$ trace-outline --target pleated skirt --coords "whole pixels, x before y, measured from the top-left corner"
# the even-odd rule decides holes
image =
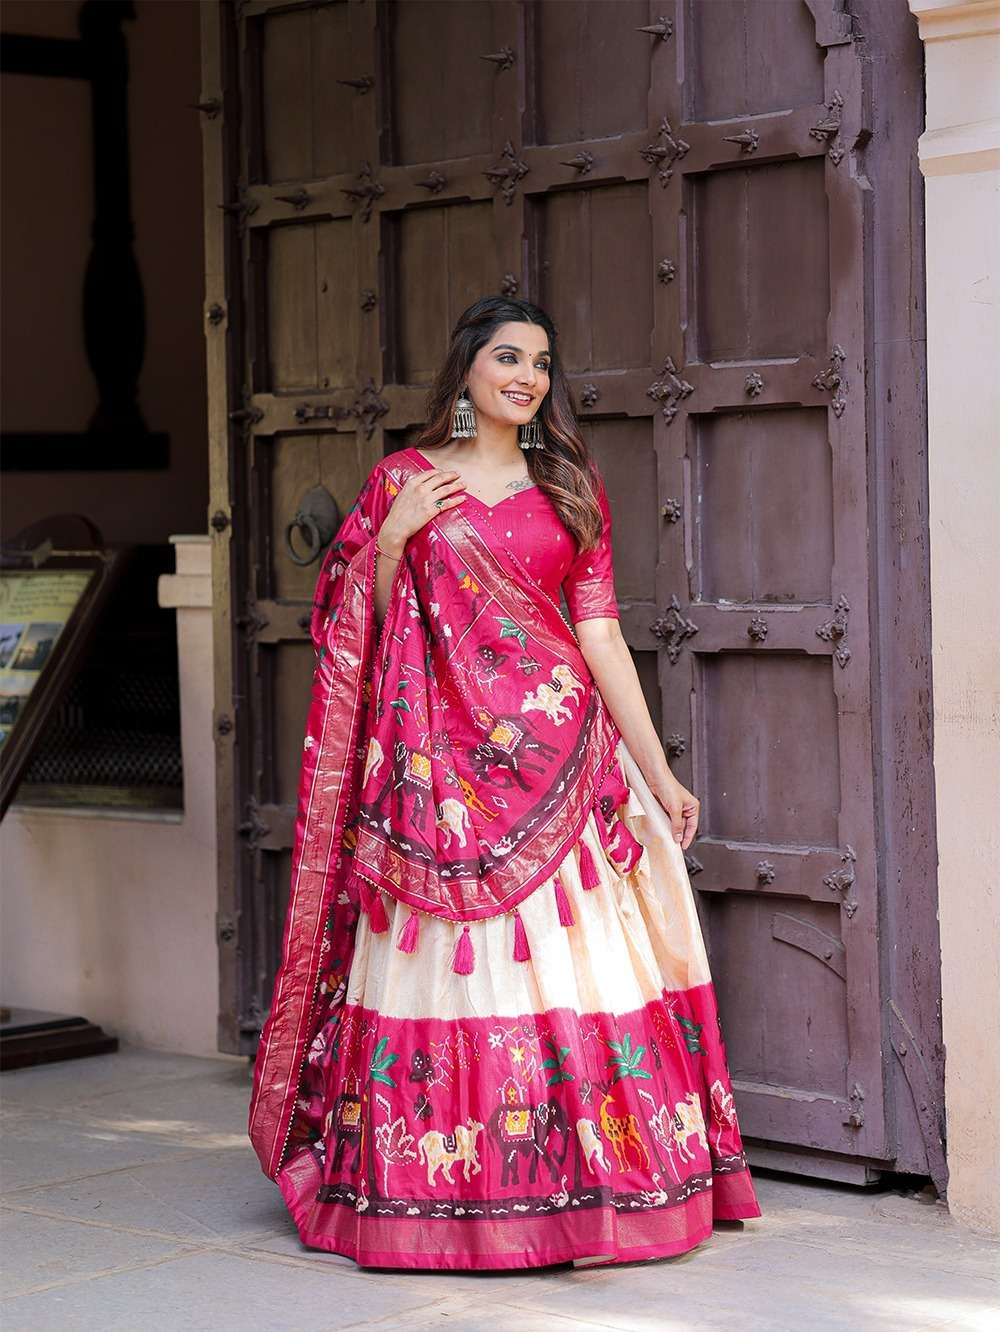
[[[684,857],[659,806],[622,741],[618,753],[629,792],[617,814],[641,845],[641,856],[627,873],[605,853],[594,811],[556,873],[519,905],[520,924],[507,914],[474,924],[462,941],[462,927],[385,898],[387,919],[377,933],[361,914],[344,1001],[321,1027],[307,1054],[297,1110],[295,1138],[277,1180],[305,1245],[349,1257],[364,1267],[501,1270],[587,1260],[614,1263],[679,1254],[708,1237],[714,1222],[761,1215],[744,1152],[711,975]]]

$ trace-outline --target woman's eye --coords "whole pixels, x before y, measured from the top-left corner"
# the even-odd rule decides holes
[[[502,363],[516,363],[516,357],[511,353],[499,353],[498,360]],[[536,363],[536,369],[548,374],[550,369],[550,363],[544,362]]]

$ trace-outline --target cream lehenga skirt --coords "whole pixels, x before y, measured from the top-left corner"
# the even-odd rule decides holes
[[[761,1215],[740,1136],[711,975],[684,857],[662,809],[622,741],[616,750],[629,795],[616,813],[642,846],[641,856],[627,873],[607,854],[594,811],[547,889],[544,883],[518,906],[524,937],[512,945],[512,919],[504,914],[477,924],[475,967],[465,975],[453,969],[461,926],[435,916],[420,919],[419,950],[405,951],[411,909],[386,897],[388,927],[375,934],[365,913],[360,915],[345,1001],[322,1027],[308,1052],[296,1118],[296,1137],[277,1178],[305,1245],[348,1256],[364,1266],[449,1269],[516,1268],[585,1260],[620,1262],[678,1254],[708,1237],[714,1221]]]

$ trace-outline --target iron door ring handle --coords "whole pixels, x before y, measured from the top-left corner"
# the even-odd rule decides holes
[[[305,568],[317,559],[321,551],[323,543],[317,522],[311,515],[300,510],[286,527],[285,534],[285,542],[288,555],[294,564]],[[297,528],[308,535],[308,552],[304,555],[297,554],[292,541],[292,533]]]

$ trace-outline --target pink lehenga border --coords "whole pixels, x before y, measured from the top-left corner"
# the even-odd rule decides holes
[[[746,1165],[732,1174],[714,1174],[701,1180],[702,1187],[681,1203],[640,1211],[620,1210],[612,1204],[540,1218],[510,1219],[501,1223],[439,1220],[428,1226],[427,1220],[359,1214],[353,1205],[316,1202],[321,1173],[317,1158],[305,1151],[288,1162],[276,1179],[305,1246],[347,1257],[365,1267],[448,1270],[495,1270],[542,1267],[600,1255],[615,1263],[674,1256],[694,1248],[710,1236],[714,1221],[749,1219],[761,1215]]]

